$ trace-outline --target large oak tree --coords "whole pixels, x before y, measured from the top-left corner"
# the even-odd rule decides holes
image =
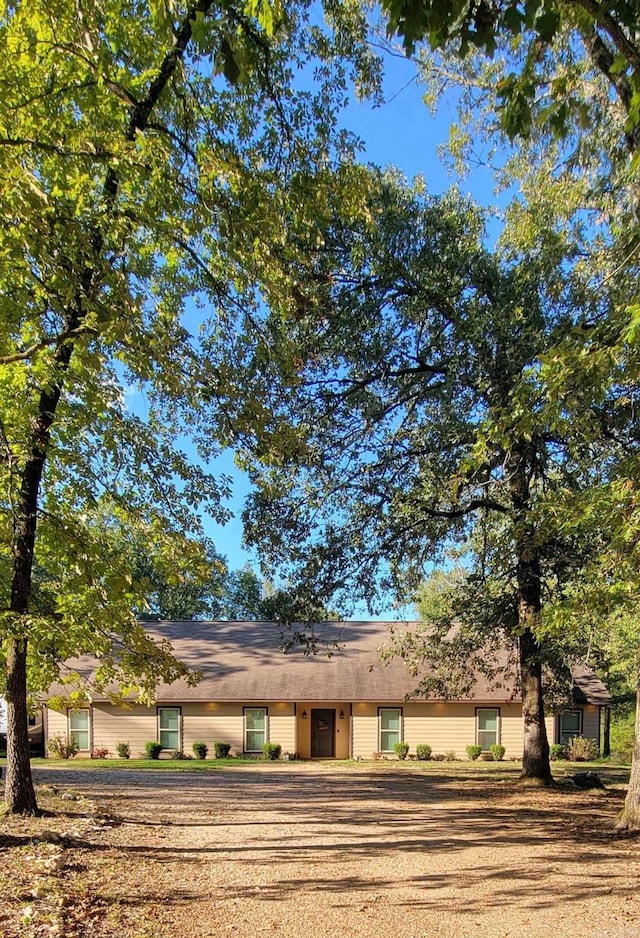
[[[486,530],[500,531],[500,550],[484,557],[503,581],[502,602],[490,621],[495,639],[518,646],[524,718],[523,777],[544,782],[551,780],[541,687],[545,650],[539,642],[544,581],[557,556],[559,533],[547,508],[558,490],[579,484],[581,456],[562,408],[548,410],[540,363],[566,333],[604,315],[605,299],[580,291],[570,269],[558,264],[552,277],[532,257],[502,258],[484,248],[483,217],[461,197],[428,198],[406,190],[391,178],[371,174],[366,218],[345,224],[339,217],[299,271],[300,301],[296,323],[283,328],[277,315],[264,319],[264,338],[235,345],[235,365],[254,394],[269,403],[273,424],[257,437],[244,434],[245,460],[257,488],[245,514],[247,537],[261,548],[264,561],[292,582],[313,582],[325,601],[363,597],[372,603],[380,590],[390,590],[404,603],[431,564],[456,544],[480,548]]]
[[[101,657],[105,675],[117,673],[149,689],[161,674],[170,679],[181,671],[162,648],[155,650],[133,619],[131,577],[117,560],[108,525],[92,525],[100,500],[107,497],[125,528],[130,523],[168,547],[170,537],[201,537],[199,510],[221,518],[228,480],[213,478],[207,465],[217,448],[209,433],[199,435],[201,393],[220,323],[230,324],[251,292],[285,296],[292,287],[282,266],[283,220],[306,231],[348,171],[334,172],[334,164],[351,143],[333,136],[336,112],[353,71],[366,85],[374,76],[357,8],[327,5],[328,27],[303,4],[253,3],[108,0],[100,3],[37,2],[2,5],[0,24],[0,370],[0,452],[3,607],[0,622],[8,717],[6,804],[15,813],[37,810],[27,748],[27,661],[54,664],[68,654],[89,651]],[[32,601],[34,561],[61,583],[52,606]],[[180,438],[188,430],[197,448],[196,460],[188,459]],[[315,68],[313,89],[305,76]]]

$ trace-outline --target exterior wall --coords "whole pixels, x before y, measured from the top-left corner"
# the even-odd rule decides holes
[[[45,757],[50,755],[47,746],[47,741],[57,736],[62,736],[66,738],[68,731],[67,717],[66,712],[61,713],[57,711],[47,710],[47,717],[45,722],[47,738],[45,741]]]
[[[466,746],[476,743],[476,708],[484,706],[500,710],[500,742],[506,747],[506,758],[521,758],[523,745],[521,704],[461,703],[419,701],[384,704],[402,709],[402,734],[413,756],[418,744],[427,742],[435,753],[455,752],[457,758],[466,758]],[[335,710],[335,758],[341,760],[351,757],[369,759],[379,750],[379,704],[365,703],[303,701],[296,704],[250,702],[247,706],[265,706],[268,712],[268,739],[281,745],[284,752],[298,752],[302,758],[311,758],[311,710],[318,707]],[[214,741],[230,743],[232,755],[242,755],[244,745],[244,709],[241,703],[191,702],[181,704],[182,749],[191,755],[193,742],[202,741],[208,746],[210,757],[214,755]],[[132,758],[144,756],[145,742],[158,739],[157,707],[137,706],[125,709],[108,704],[95,704],[91,707],[90,726],[90,743],[92,747],[106,748],[115,756],[117,741],[129,742]],[[68,734],[67,713],[48,710],[46,722],[47,738]],[[599,709],[595,705],[583,708],[583,734],[599,742]],[[558,739],[558,718],[550,715],[545,722],[550,743]]]
[[[145,742],[157,739],[157,720],[156,709],[137,705],[133,706],[129,709],[120,708],[109,704],[93,704],[92,709],[92,718],[91,722],[93,743],[95,747],[108,749],[112,755],[116,755],[116,744],[120,741],[129,743],[132,758],[139,758],[145,756]]]
[[[378,735],[378,708],[376,704],[366,703],[354,703],[352,710],[352,725],[351,729],[352,741],[352,757],[370,759],[373,753],[379,750]]]
[[[188,754],[192,754],[192,743],[201,741],[205,742],[209,750],[208,758],[214,758],[214,742],[231,744],[231,754],[238,755],[243,752],[243,709],[241,704],[231,703],[199,702],[182,704],[182,729],[183,751]]]
[[[600,716],[599,707],[592,705],[588,705],[583,708],[583,730],[582,735],[592,739],[599,745],[600,743]]]
[[[297,749],[296,740],[296,718],[294,714],[295,708],[292,703],[275,703],[268,706],[268,735],[269,741],[281,744],[283,752],[290,752],[295,753]]]
[[[601,745],[600,730],[600,707],[588,704],[581,707],[577,706],[569,709],[576,710],[582,710],[582,736],[594,740],[599,747]],[[553,727],[552,734],[549,741],[560,742],[560,719],[558,714],[553,721]]]
[[[351,754],[350,725],[349,717],[351,706],[348,702],[333,701],[321,702],[316,701],[308,702],[303,701],[297,704],[295,726],[297,745],[291,750],[299,752],[301,758],[311,758],[311,710],[318,708],[331,709],[335,710],[335,733],[334,742],[335,758],[341,760],[348,759]],[[339,716],[342,711],[343,719]]]
[[[117,741],[129,742],[132,759],[145,756],[145,742],[158,739],[158,726],[157,707],[133,706],[127,709],[108,704],[96,703],[91,706],[90,727],[90,746],[108,749],[111,755],[115,755]],[[202,741],[208,745],[210,758],[214,756],[214,741],[231,744],[231,755],[242,755],[244,743],[244,709],[241,703],[190,702],[179,705],[181,714],[182,750],[191,755],[193,742]],[[296,751],[296,722],[293,703],[273,703],[266,706],[268,713],[268,740],[280,743],[284,751]],[[47,738],[59,735],[68,736],[67,713],[47,710]],[[264,706],[260,702],[254,706]]]
[[[430,745],[434,753],[455,752],[457,758],[466,759],[466,747],[476,743],[476,711],[478,707],[497,708],[500,712],[500,743],[506,747],[506,758],[521,759],[523,746],[522,709],[520,702],[513,704],[475,701],[467,703],[417,701],[419,702],[399,702],[387,705],[401,707],[403,715],[403,740],[410,745],[410,754],[415,754],[416,745],[423,743]],[[370,759],[379,749],[378,726],[378,704],[358,703],[353,705],[352,732],[353,741],[352,752],[355,758]],[[546,720],[549,741],[553,740],[554,718],[550,715]]]

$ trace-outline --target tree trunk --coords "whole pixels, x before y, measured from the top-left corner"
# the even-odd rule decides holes
[[[640,830],[640,673],[637,679],[636,692],[635,736],[629,785],[623,809],[619,816],[615,827],[616,831],[635,830]]]
[[[545,724],[542,679],[542,657],[534,631],[539,622],[542,605],[541,568],[534,527],[529,516],[530,506],[530,463],[535,461],[535,453],[527,442],[519,440],[519,445],[515,445],[506,462],[512,503],[514,510],[514,547],[516,558],[516,573],[518,597],[518,612],[520,675],[522,697],[524,742],[521,779],[536,784],[548,784],[552,782],[549,746]]]
[[[524,739],[521,779],[543,784],[550,784],[552,779],[549,756],[549,745],[546,730],[542,682],[542,665],[538,645],[530,629],[526,628],[519,639]]]
[[[6,672],[8,714],[7,737],[7,776],[5,788],[6,808],[13,813],[36,813],[37,806],[29,759],[27,699],[27,670],[28,624],[21,630],[20,625],[27,622],[31,594],[32,572],[42,477],[49,448],[51,430],[76,341],[72,337],[58,347],[54,357],[54,370],[40,394],[37,414],[32,425],[29,456],[21,472],[19,501],[15,512],[12,551],[12,572],[11,611],[18,626],[18,637],[10,640],[7,653]],[[196,0],[185,16],[170,49],[161,59],[158,69],[145,94],[130,110],[123,137],[133,143],[139,131],[144,131],[158,102],[179,65],[192,38],[193,23],[199,14],[206,16],[213,5],[213,0]],[[94,297],[99,285],[99,272],[105,261],[103,254],[103,236],[101,222],[88,232],[87,243],[91,250],[93,265],[84,256],[77,274],[78,286],[74,299],[66,311],[63,334],[69,335],[79,330],[84,322],[86,300]],[[118,192],[119,182],[115,166],[108,167],[103,188],[103,207],[95,217],[108,216],[112,211]]]
[[[32,425],[31,451],[22,471],[19,498],[15,512],[11,601],[10,608],[18,625],[26,621],[31,597],[32,574],[41,483],[50,442],[50,433],[62,392],[63,379],[68,369],[73,350],[73,343],[67,342],[60,346],[55,355],[57,379],[49,388],[41,392],[38,403],[38,414]],[[6,674],[8,715],[7,738],[7,775],[5,787],[6,808],[13,813],[37,813],[37,803],[32,779],[29,754],[27,696],[27,664],[28,626],[25,625],[22,636],[10,639],[6,663]],[[79,328],[80,314],[74,311],[65,325],[71,329]]]
[[[28,732],[27,687],[26,673],[27,645],[26,639],[12,639],[8,641],[7,654],[7,684],[6,689],[7,711],[7,771],[5,791],[6,806],[14,813],[29,814],[38,814],[38,807],[31,773]]]
[[[611,727],[611,707],[607,706],[603,708],[602,747],[601,755],[605,758],[609,757],[611,753],[610,735]]]

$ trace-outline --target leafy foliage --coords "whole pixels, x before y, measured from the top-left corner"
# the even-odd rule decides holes
[[[632,3],[619,3],[614,8],[592,0],[581,0],[569,6],[550,0],[534,0],[524,6],[513,0],[463,6],[453,0],[383,0],[389,33],[401,35],[406,50],[411,54],[417,42],[425,40],[433,50],[443,49],[449,57],[471,58],[475,50],[492,59],[497,51],[506,56],[507,62],[496,88],[501,105],[503,129],[511,136],[528,137],[534,127],[544,125],[556,136],[565,135],[573,124],[585,129],[597,124],[606,103],[606,93],[590,101],[584,90],[589,74],[594,72],[604,78],[627,115],[625,133],[628,145],[635,151],[640,111],[638,77],[640,70],[640,51],[637,44],[637,12]]]
[[[566,355],[586,356],[611,326],[606,314],[625,293],[627,282],[593,290],[580,267],[555,254],[524,253],[519,247],[492,255],[483,246],[483,217],[455,192],[437,200],[402,188],[392,178],[371,174],[366,216],[348,222],[335,217],[322,250],[311,254],[306,268],[310,309],[300,312],[293,327],[272,314],[264,322],[264,336],[235,346],[235,368],[251,378],[253,397],[270,403],[274,424],[287,426],[287,435],[244,436],[245,462],[258,488],[245,513],[247,539],[259,545],[265,566],[339,607],[361,595],[372,605],[390,589],[401,603],[414,592],[431,563],[454,558],[460,567],[459,581],[433,596],[429,628],[395,637],[388,654],[400,654],[419,679],[419,691],[446,695],[466,693],[475,670],[495,679],[503,665],[498,650],[518,651],[522,691],[539,713],[525,707],[525,719],[542,728],[541,675],[542,662],[564,654],[564,697],[569,687],[569,654],[542,629],[544,605],[559,594],[598,548],[597,534],[592,541],[559,520],[558,503],[591,489],[598,474],[589,445],[602,454],[611,450],[600,429],[606,421],[616,421],[622,388],[608,352],[593,357],[593,380],[571,385],[572,411],[551,386],[557,349],[564,342]],[[549,764],[543,738],[537,765]]]
[[[297,256],[297,235],[310,229],[343,188],[357,202],[357,186],[348,165],[342,171],[333,166],[353,152],[353,141],[334,130],[342,93],[352,80],[369,89],[377,82],[375,59],[363,40],[362,15],[356,6],[327,5],[327,23],[311,22],[308,5],[253,2],[236,6],[203,0],[191,4],[113,0],[76,9],[61,1],[6,6],[0,28],[0,195],[2,272],[0,276],[0,447],[0,591],[7,601],[1,613],[0,633],[6,658],[9,735],[7,800],[12,810],[33,812],[36,807],[24,746],[12,746],[26,721],[26,653],[35,687],[48,682],[60,659],[89,650],[101,658],[100,680],[117,679],[149,696],[158,680],[185,676],[166,648],[152,646],[131,611],[142,598],[124,561],[116,563],[116,542],[124,530],[157,537],[166,564],[175,535],[188,550],[187,565],[201,562],[194,544],[202,537],[200,511],[222,521],[229,479],[213,477],[209,463],[226,428],[224,414],[204,418],[210,385],[224,379],[213,352],[224,336],[272,294],[294,304],[289,265]],[[31,606],[34,563],[42,573],[42,606]],[[197,460],[187,458],[180,439],[187,426],[197,449]],[[315,67],[314,90],[301,88],[296,75]],[[114,532],[100,509],[106,502],[114,519]],[[261,422],[260,407],[247,419]]]
[[[66,760],[72,758],[77,754],[79,750],[75,741],[72,737],[64,736],[59,734],[50,738],[47,742],[47,747],[52,754],[58,758]]]
[[[148,759],[154,760],[158,760],[162,751],[162,745],[156,741],[147,741],[145,744],[145,752]]]
[[[565,747],[568,760],[572,762],[590,761],[598,757],[598,748],[596,743],[591,739],[580,736],[569,739]]]

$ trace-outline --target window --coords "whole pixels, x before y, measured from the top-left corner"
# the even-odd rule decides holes
[[[68,714],[68,735],[79,751],[89,751],[90,747],[89,740],[89,709],[82,709],[80,710],[71,710]]]
[[[181,746],[180,741],[180,708],[158,708],[159,741],[163,749],[168,750],[180,750]]]
[[[267,740],[267,712],[266,708],[245,708],[244,712],[245,732],[245,737],[244,748],[245,752],[262,752],[263,747]]]
[[[489,750],[490,746],[499,743],[499,727],[500,711],[496,708],[476,709],[477,731],[477,744],[481,746],[483,750]]]
[[[561,713],[559,719],[559,725],[558,742],[562,745],[566,745],[571,738],[582,735],[582,710],[568,710]]]
[[[394,750],[394,745],[402,741],[401,726],[402,712],[400,708],[386,709],[379,709],[379,737],[380,751],[385,752],[390,752]]]

